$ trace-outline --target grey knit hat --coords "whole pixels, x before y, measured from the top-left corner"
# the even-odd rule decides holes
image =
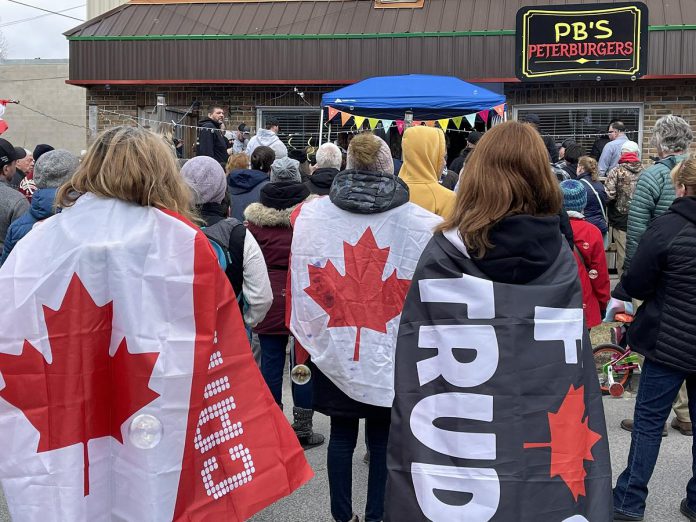
[[[60,187],[63,183],[70,179],[79,166],[79,158],[65,149],[57,149],[42,154],[34,166],[33,179],[37,189]]]
[[[286,156],[276,160],[272,163],[271,167],[270,182],[289,181],[301,182],[301,175],[299,169],[299,162]]]
[[[386,142],[377,136],[369,133],[357,135],[350,143],[347,153],[346,169],[353,169],[392,174],[394,173],[394,164],[390,149]]]
[[[212,158],[207,156],[197,156],[187,161],[181,169],[181,173],[187,183],[194,191],[197,205],[202,205],[206,203],[221,203],[225,196],[227,188],[226,177],[224,170],[220,164]]]

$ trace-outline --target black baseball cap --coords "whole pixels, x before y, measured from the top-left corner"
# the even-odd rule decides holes
[[[26,157],[26,153],[25,149],[19,147],[15,147],[8,141],[4,139],[0,138],[0,166],[4,166],[16,160]]]
[[[244,134],[249,134],[250,132],[248,126],[244,123],[243,123],[238,126],[238,131],[242,132]]]

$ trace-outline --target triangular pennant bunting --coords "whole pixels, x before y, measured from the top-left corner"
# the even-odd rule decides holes
[[[438,120],[439,127],[444,131],[446,131],[448,127],[450,119],[451,118],[447,118]]]
[[[430,127],[434,127],[435,125],[435,121],[433,120],[429,120],[425,122],[426,126]]]
[[[460,129],[463,118],[462,116],[457,116],[459,117],[455,117],[451,118],[452,122],[453,122],[457,129]]]
[[[411,126],[420,126],[423,122],[421,121],[415,120],[413,121]]]
[[[364,122],[366,118],[361,116],[354,116],[354,118],[355,126],[359,129],[361,129]]]
[[[488,123],[489,113],[491,111],[487,110],[483,110],[478,113],[478,114],[484,122],[485,123],[487,124]]]
[[[348,122],[352,116],[350,113],[345,112],[341,112],[341,120],[342,126],[345,126]]]
[[[328,108],[327,106],[328,112],[328,121],[330,121],[341,111],[339,111],[336,109],[329,106]]]
[[[474,112],[474,114],[470,114],[465,116],[467,122],[471,128],[474,128],[475,127],[475,123],[476,115]]]
[[[389,131],[390,127],[392,126],[393,120],[382,119],[381,121],[382,121],[383,128],[385,131]]]
[[[494,107],[493,108],[494,112],[495,111],[499,117],[503,118],[504,116],[505,108],[505,104],[501,104]]]
[[[377,126],[379,122],[379,119],[375,118],[368,118],[368,121],[370,129],[374,130]]]
[[[404,121],[402,120],[396,120],[396,123],[397,129],[400,135],[403,134],[404,130]]]

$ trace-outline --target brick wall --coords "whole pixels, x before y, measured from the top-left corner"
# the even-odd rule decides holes
[[[167,106],[187,109],[195,99],[201,102],[200,112],[192,116],[187,123],[192,124],[204,116],[206,106],[211,103],[221,104],[226,110],[228,128],[234,129],[239,123],[245,122],[254,128],[256,124],[256,107],[261,106],[306,106],[291,85],[276,86],[204,85],[170,85],[166,86],[111,86],[109,90],[102,86],[87,89],[87,104],[97,104],[100,108],[127,115],[123,117],[100,112],[98,124],[100,131],[117,124],[133,124],[138,113],[138,107],[153,108],[156,104],[156,96],[159,92],[165,95]],[[643,158],[656,154],[656,150],[650,144],[651,128],[660,116],[671,113],[680,115],[696,127],[696,81],[682,80],[646,80],[633,83],[621,82],[588,82],[524,83],[506,84],[505,91],[510,108],[517,104],[596,103],[628,102],[644,104],[644,126]],[[334,85],[309,86],[299,87],[305,94],[306,102],[315,107],[319,105],[322,94],[341,87]]]
[[[583,82],[538,83],[530,84],[524,83],[506,84],[505,91],[509,106],[525,104],[547,104],[592,103],[603,104],[615,102],[644,103],[643,140],[643,159],[658,154],[650,142],[652,135],[651,130],[658,118],[667,114],[676,114],[687,120],[696,131],[696,80],[646,80],[633,83],[619,82],[603,82],[599,83]],[[696,151],[696,142],[692,150]]]

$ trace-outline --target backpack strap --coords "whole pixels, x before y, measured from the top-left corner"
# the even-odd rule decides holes
[[[231,231],[228,244],[228,249],[230,256],[230,265],[226,271],[226,274],[231,283],[240,306],[242,302],[244,251],[244,245],[246,233],[246,228],[241,222],[234,225]]]
[[[583,178],[581,181],[585,183],[586,185],[590,187],[590,188],[594,194],[599,204],[600,209],[602,213],[604,220],[608,223],[606,212],[604,208],[604,206],[600,197],[597,191],[596,190],[588,180]]]

